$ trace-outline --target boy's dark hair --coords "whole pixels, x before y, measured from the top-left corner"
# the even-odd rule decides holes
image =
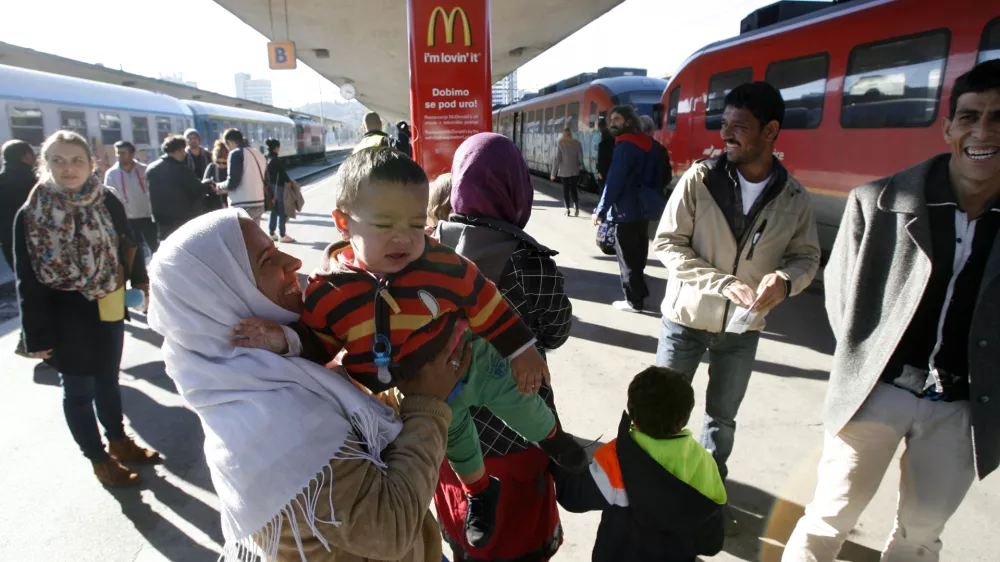
[[[637,133],[641,131],[641,126],[640,119],[634,108],[630,105],[618,105],[611,109],[608,115],[617,114],[623,117],[626,123],[624,128],[625,132],[632,133]]]
[[[949,103],[950,113],[949,119],[954,119],[959,98],[966,93],[980,93],[995,90],[1000,90],[1000,59],[994,59],[977,64],[969,71],[957,78],[952,90]]]
[[[161,146],[161,151],[165,154],[169,154],[186,148],[187,144],[185,137],[178,135],[171,135],[165,138]]]
[[[265,141],[265,145],[269,151],[277,151],[280,147],[280,141],[274,138],[270,138]]]
[[[241,131],[234,128],[230,128],[225,131],[223,135],[223,140],[226,142],[234,142],[240,145],[244,145],[244,137]]]
[[[728,107],[733,107],[750,111],[759,122],[762,128],[772,121],[777,121],[780,128],[782,124],[785,111],[785,103],[779,90],[767,82],[755,81],[742,84],[729,92],[725,97],[724,104]]]
[[[628,388],[628,412],[633,423],[645,434],[655,439],[665,439],[677,434],[687,425],[694,406],[694,392],[686,377],[681,373],[672,369],[663,367],[649,367],[634,377]]]
[[[116,142],[113,146],[116,151],[123,148],[127,149],[130,153],[135,154],[136,150],[135,146],[130,142],[125,140]]]
[[[21,140],[11,140],[6,142],[2,146],[2,158],[4,162],[21,162],[26,155],[33,150],[30,144]]]
[[[401,152],[389,147],[373,147],[361,150],[347,158],[340,167],[335,179],[336,209],[346,213],[350,211],[366,184],[372,180],[376,181],[418,186],[425,190],[429,190],[427,177],[420,165]]]

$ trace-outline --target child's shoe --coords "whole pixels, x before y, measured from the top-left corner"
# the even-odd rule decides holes
[[[557,425],[555,434],[551,437],[538,442],[538,446],[559,466],[573,473],[581,473],[587,470],[589,463],[587,454],[574,438]]]
[[[488,545],[495,529],[496,521],[496,514],[501,492],[501,482],[496,478],[489,475],[489,483],[486,489],[475,495],[468,495],[468,504],[464,527],[467,541],[473,548],[483,548]]]

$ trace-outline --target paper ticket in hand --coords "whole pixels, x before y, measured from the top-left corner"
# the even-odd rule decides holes
[[[739,306],[736,307],[735,311],[726,328],[726,333],[742,334],[746,332],[748,328],[756,318],[759,313],[751,311],[752,306],[757,304],[756,299],[750,309]]]

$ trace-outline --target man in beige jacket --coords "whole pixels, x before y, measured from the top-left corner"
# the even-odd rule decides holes
[[[667,203],[654,243],[654,250],[670,273],[662,308],[663,322],[656,358],[657,365],[673,368],[692,377],[707,349],[709,353],[709,383],[701,442],[715,457],[724,480],[728,473],[726,462],[733,449],[737,412],[747,389],[765,314],[788,296],[798,294],[810,284],[819,266],[820,254],[816,226],[808,194],[772,154],[785,109],[780,92],[765,82],[754,82],[738,86],[726,96],[720,131],[727,153],[716,160],[699,161],[684,174]],[[731,516],[727,518],[727,531],[735,532]]]

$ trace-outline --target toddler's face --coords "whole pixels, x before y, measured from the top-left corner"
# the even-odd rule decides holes
[[[425,249],[424,228],[427,222],[428,185],[420,186],[386,182],[370,182],[362,188],[357,200],[349,213],[334,211],[337,225],[344,239],[351,242],[360,266],[373,273],[397,273],[420,257]]]

